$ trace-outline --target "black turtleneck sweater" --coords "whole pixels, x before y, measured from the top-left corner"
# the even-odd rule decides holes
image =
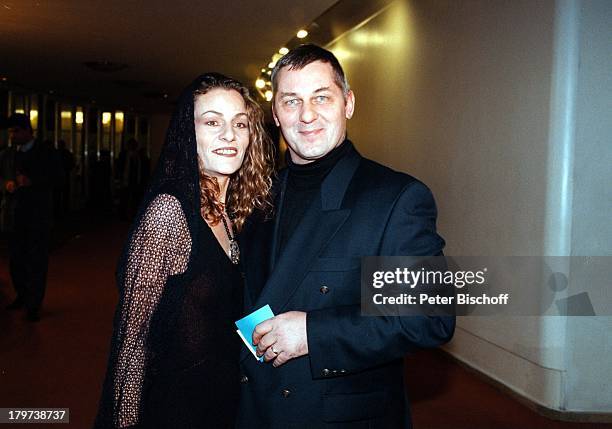
[[[338,161],[350,151],[351,145],[347,139],[340,145],[321,158],[307,164],[296,164],[291,161],[289,150],[286,154],[288,173],[286,189],[282,209],[280,214],[279,235],[279,243],[277,256],[282,254],[286,244],[299,224],[306,211],[314,201],[320,190],[322,182]]]

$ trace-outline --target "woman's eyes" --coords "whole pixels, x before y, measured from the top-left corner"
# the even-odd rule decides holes
[[[214,120],[208,120],[203,123],[207,126],[213,127],[217,127],[221,125],[220,121]],[[241,129],[245,129],[248,128],[248,124],[245,122],[236,122],[235,124],[234,122],[234,127]]]

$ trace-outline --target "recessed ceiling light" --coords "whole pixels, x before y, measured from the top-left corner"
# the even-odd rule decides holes
[[[297,32],[297,36],[299,39],[303,39],[303,38],[307,37],[308,33],[308,31],[302,29]]]

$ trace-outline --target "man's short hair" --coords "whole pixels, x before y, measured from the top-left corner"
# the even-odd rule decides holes
[[[335,83],[341,88],[345,97],[348,93],[350,88],[343,70],[338,60],[333,53],[319,46],[312,44],[303,44],[293,49],[278,60],[271,74],[271,79],[273,91],[276,92],[277,88],[277,77],[278,73],[282,68],[286,67],[290,70],[299,70],[311,63],[318,61],[330,64],[333,70]]]
[[[28,116],[22,113],[14,113],[8,118],[7,123],[7,128],[16,128],[27,129],[32,130],[32,127],[30,119]]]

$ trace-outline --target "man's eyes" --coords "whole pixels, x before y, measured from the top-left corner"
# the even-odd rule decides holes
[[[210,126],[218,126],[219,124],[219,122],[215,120],[209,120],[205,122],[205,125]]]
[[[311,99],[313,103],[320,104],[327,103],[330,99],[331,98],[327,95],[318,95]],[[301,99],[286,99],[284,102],[285,105],[289,107],[293,107],[298,105],[301,103]]]

